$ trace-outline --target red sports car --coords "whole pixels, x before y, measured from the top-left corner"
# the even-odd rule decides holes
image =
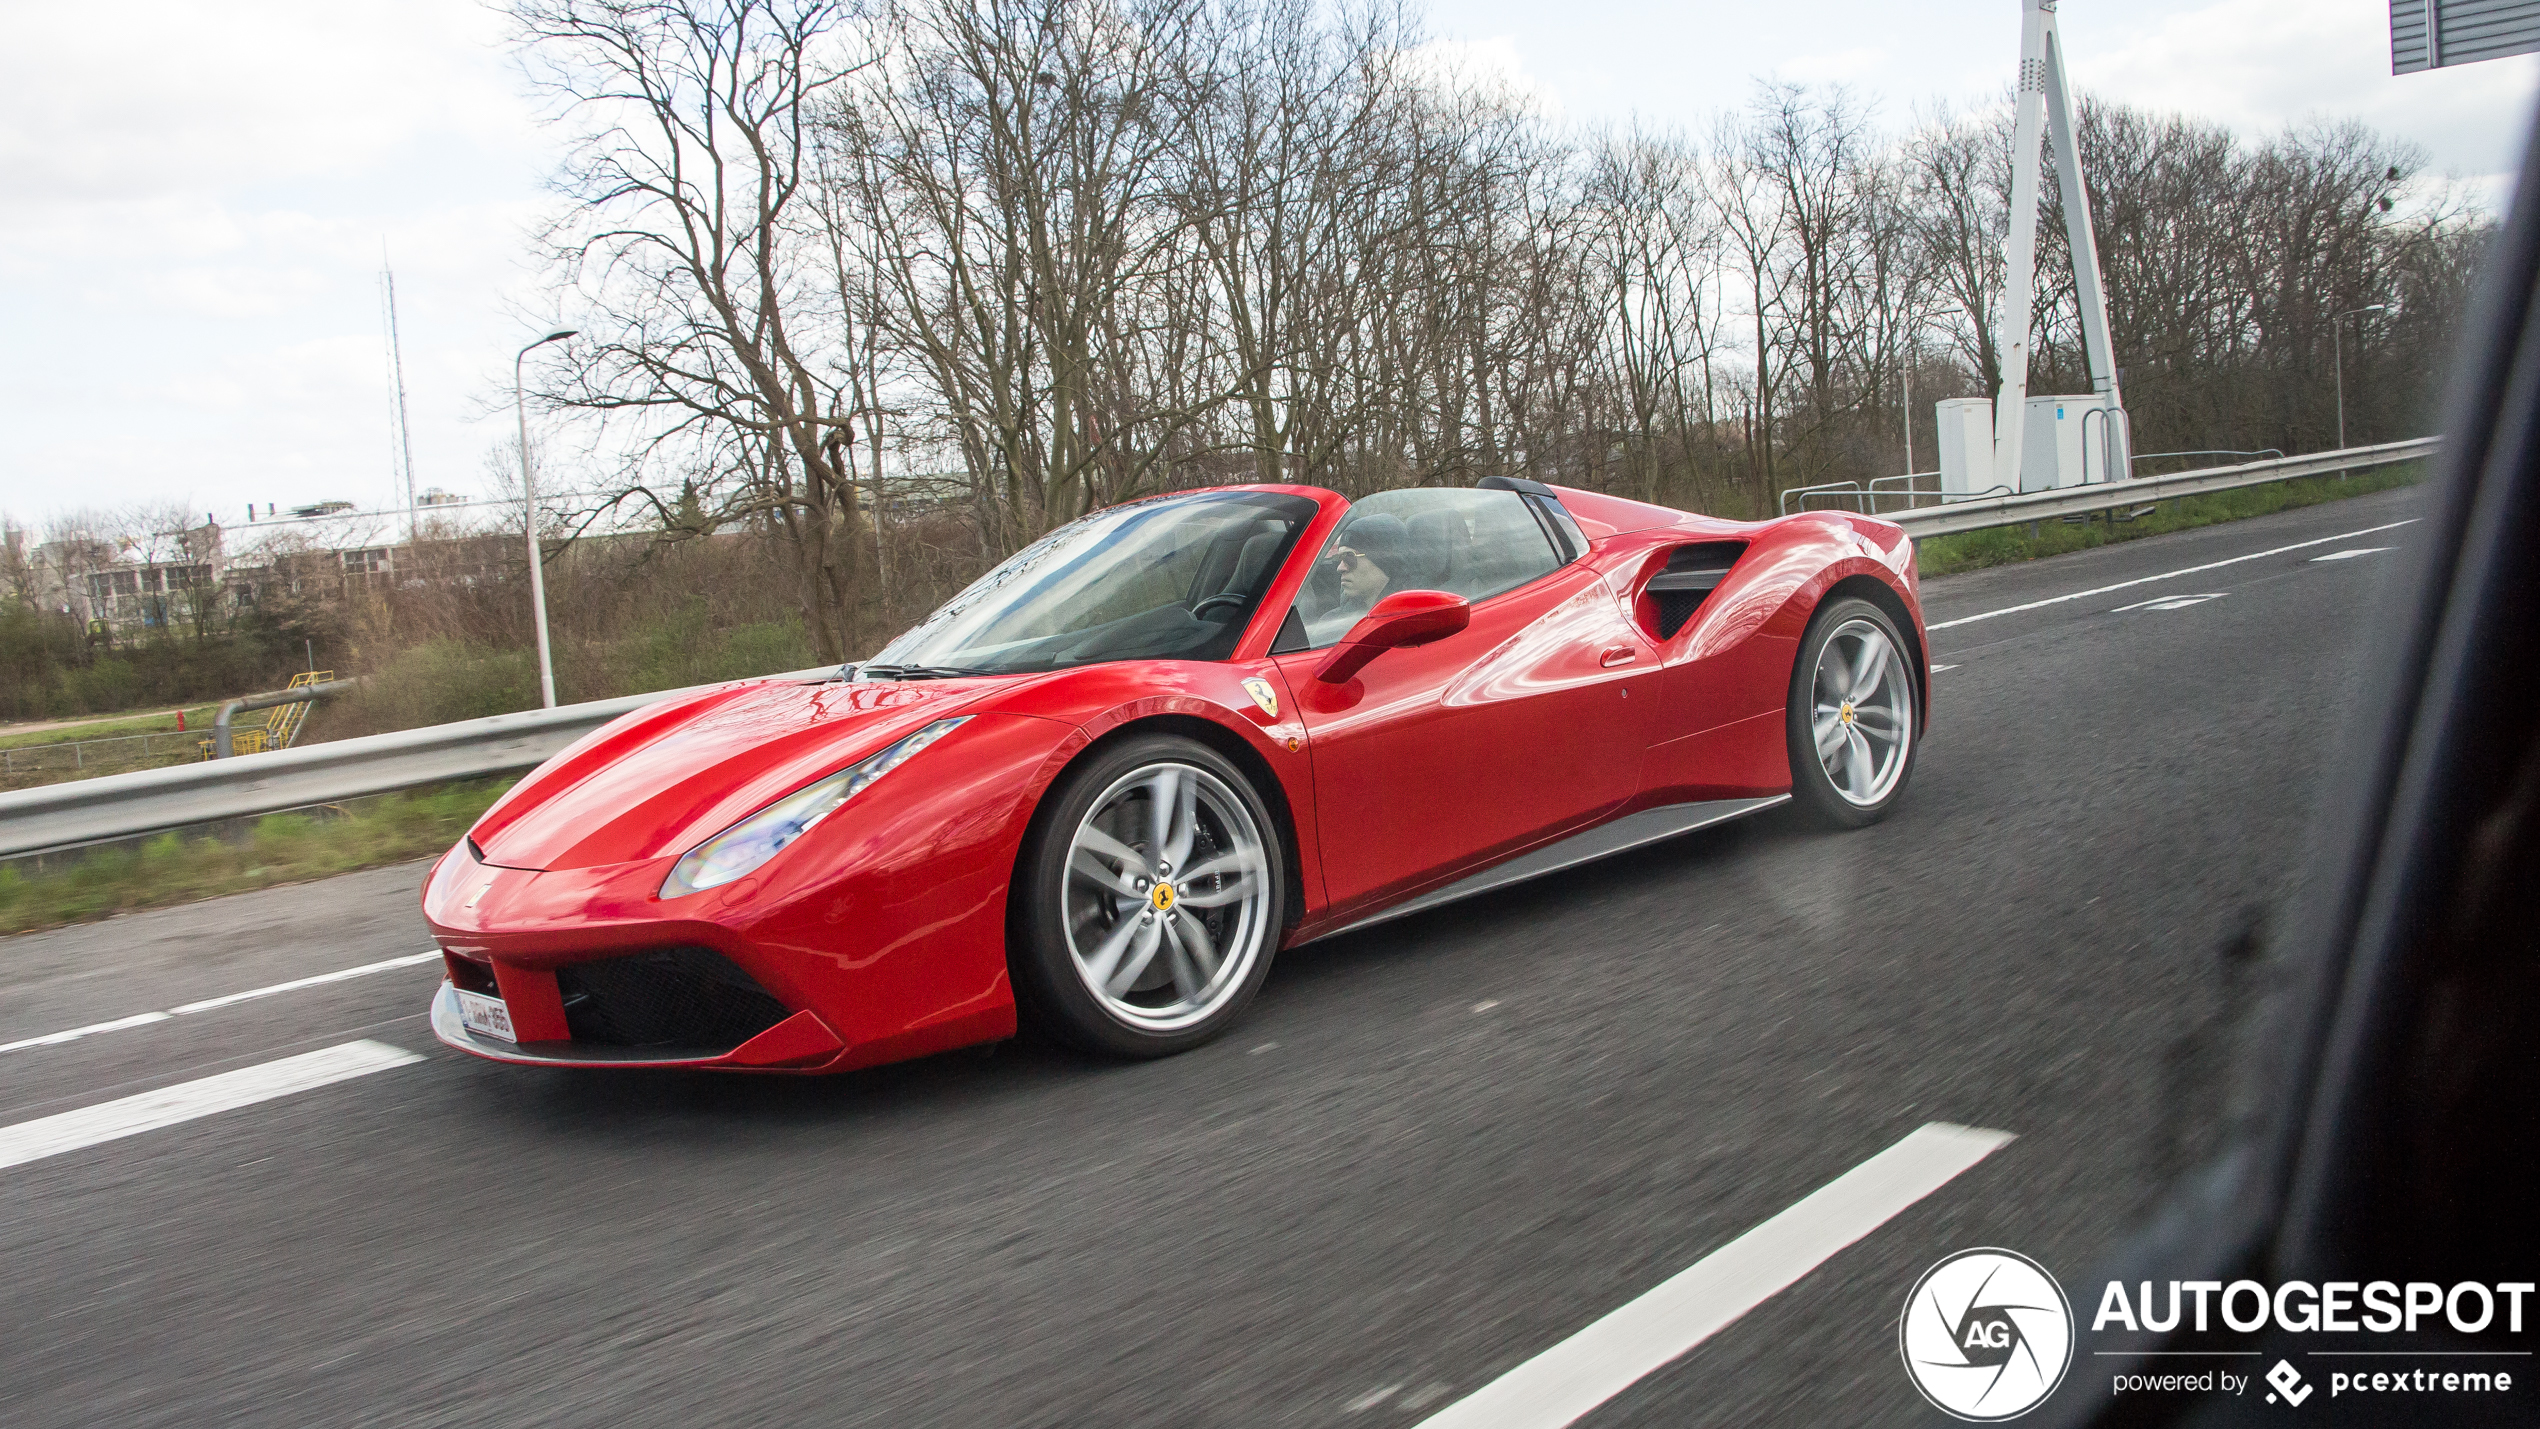
[[[1086,1050],[1143,1057],[1180,1051],[1225,1031],[1262,984],[1276,951],[1789,801],[1824,823],[1859,826],[1883,815],[1905,787],[1926,711],[1926,659],[1911,543],[1894,524],[1832,512],[1737,524],[1576,490],[1492,477],[1473,489],[1398,489],[1353,502],[1327,490],[1270,484],[1181,492],[1105,509],[1061,528],[1007,560],[873,658],[827,679],[746,681],[664,700],[598,730],[521,781],[433,869],[422,897],[449,971],[431,1010],[441,1040],[481,1056],[518,1063],[836,1071],[1012,1036],[1020,1018]]]

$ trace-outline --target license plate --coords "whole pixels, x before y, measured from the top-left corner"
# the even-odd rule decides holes
[[[470,1032],[517,1044],[518,1039],[506,1004],[502,999],[458,989],[462,1023]]]

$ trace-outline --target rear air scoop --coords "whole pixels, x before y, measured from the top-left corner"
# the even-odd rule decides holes
[[[990,681],[962,680],[801,684],[787,681],[732,686],[633,712],[541,767],[495,805],[470,833],[487,864],[527,870],[578,868],[637,861],[678,853],[806,782],[832,772],[986,693]]]

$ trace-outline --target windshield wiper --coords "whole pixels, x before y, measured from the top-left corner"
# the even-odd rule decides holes
[[[996,671],[970,667],[915,664],[868,664],[858,667],[857,679],[908,680],[954,678],[997,674]]]

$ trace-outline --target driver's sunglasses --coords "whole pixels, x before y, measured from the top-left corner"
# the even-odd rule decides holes
[[[1328,562],[1331,569],[1337,573],[1345,574],[1355,568],[1358,563],[1365,559],[1361,554],[1347,548],[1343,548],[1335,553]]]

